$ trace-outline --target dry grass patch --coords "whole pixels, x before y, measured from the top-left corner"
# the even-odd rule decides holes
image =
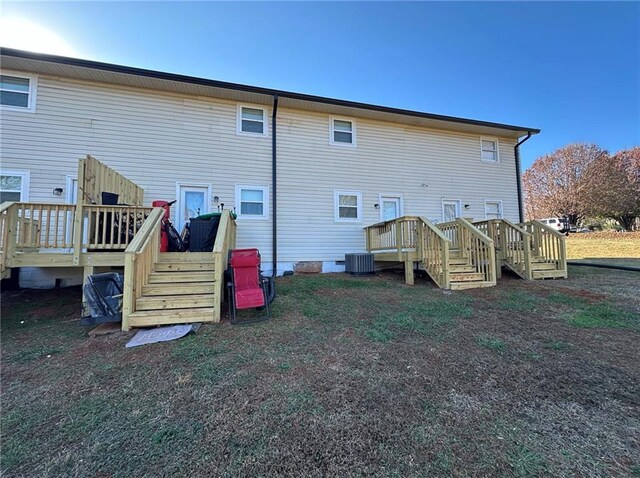
[[[567,255],[569,260],[583,260],[586,262],[599,262],[624,265],[640,266],[640,232],[627,232],[623,233],[609,232],[593,232],[595,233],[576,234],[572,234],[566,239],[567,247]]]

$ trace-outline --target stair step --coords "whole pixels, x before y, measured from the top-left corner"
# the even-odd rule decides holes
[[[471,273],[475,271],[475,269],[473,266],[464,264],[462,265],[456,265],[450,264],[449,267],[449,271],[452,273]]]
[[[465,265],[469,264],[469,260],[467,258],[459,257],[452,257],[450,254],[449,261],[449,265]]]
[[[484,274],[480,273],[451,273],[450,276],[450,282],[461,282],[478,281],[482,281],[484,278]]]
[[[192,308],[191,309],[206,307],[212,307],[216,304],[213,292],[208,294],[174,295],[152,296],[143,296],[136,301],[136,311],[151,310],[180,309]]]
[[[532,270],[536,271],[543,270],[556,270],[556,267],[557,268],[555,263],[549,263],[535,262],[537,263],[532,263]]]
[[[557,278],[566,278],[567,275],[565,271],[553,270],[544,270],[542,271],[532,271],[533,280],[534,279]]]
[[[213,252],[163,252],[158,255],[158,262],[182,262],[180,263],[189,262],[213,262]]]
[[[461,290],[477,288],[493,287],[497,285],[493,282],[479,281],[470,281],[466,282],[459,282],[451,284],[451,290]]]
[[[162,283],[150,284],[143,286],[142,293],[143,296],[156,296],[179,295],[208,294],[215,291],[215,281],[208,281],[206,282],[184,282],[176,284],[174,283]]]
[[[140,327],[160,325],[201,322],[213,322],[214,310],[213,306],[204,308],[189,308],[179,309],[159,310],[137,311],[129,315],[129,325],[133,327]]]
[[[213,262],[163,262],[165,261],[156,263],[154,268],[156,272],[167,272],[190,271],[214,271],[215,267]]]
[[[149,276],[149,284],[164,283],[170,283],[175,284],[185,282],[203,282],[212,281],[214,278],[214,273],[210,271],[195,271],[191,272],[152,272]]]

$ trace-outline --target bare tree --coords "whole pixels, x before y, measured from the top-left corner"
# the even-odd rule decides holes
[[[586,170],[584,181],[584,193],[583,201],[585,208],[590,215],[606,217],[616,220],[625,230],[631,230],[636,217],[640,216],[640,147],[636,147],[621,151],[610,157],[602,157],[591,163]]]
[[[594,162],[609,157],[608,152],[595,145],[579,143],[568,145],[538,159],[533,164],[523,175],[523,185],[526,207],[526,214],[529,219],[538,219],[546,217],[562,217],[566,216],[571,224],[576,224],[588,213],[584,198],[586,193],[585,182],[585,171]]]

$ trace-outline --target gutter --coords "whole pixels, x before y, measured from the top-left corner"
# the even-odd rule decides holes
[[[532,137],[532,132],[528,130],[527,136],[516,144],[514,148],[516,169],[517,189],[518,204],[519,218],[519,223],[524,223],[523,193],[522,192],[521,169],[520,154],[519,147],[525,142]]]
[[[279,98],[277,94],[273,94],[273,101],[272,124],[272,199],[273,203],[272,210],[272,253],[273,269],[272,276],[274,279],[277,275],[277,125],[276,118],[278,107],[278,102]]]

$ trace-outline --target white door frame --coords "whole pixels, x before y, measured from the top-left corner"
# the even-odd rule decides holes
[[[184,225],[181,220],[182,205],[181,190],[183,188],[198,188],[200,189],[207,188],[207,195],[204,202],[205,210],[200,213],[205,214],[209,213],[211,208],[212,187],[211,183],[191,182],[177,181],[176,184],[176,200],[175,208],[171,208],[174,212],[173,216],[175,228],[180,232]],[[184,218],[185,223],[190,218]]]
[[[445,204],[455,204],[456,210],[456,217],[461,217],[461,200],[457,199],[452,199],[442,198],[441,203],[441,212],[442,222],[446,222],[445,215]]]
[[[403,195],[399,193],[378,193],[378,201],[380,213],[380,220],[384,222],[384,214],[383,199],[386,198],[393,199],[397,199],[399,204],[398,209],[398,217],[404,216]]]

